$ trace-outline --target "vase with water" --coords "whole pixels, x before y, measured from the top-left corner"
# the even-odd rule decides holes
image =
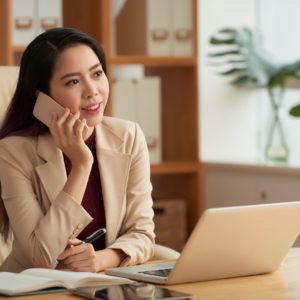
[[[270,165],[285,165],[288,163],[289,151],[282,121],[281,110],[284,93],[284,87],[280,85],[276,85],[268,88],[268,92],[271,103],[271,121],[268,130],[267,138],[267,142],[265,148],[265,153],[266,163]]]

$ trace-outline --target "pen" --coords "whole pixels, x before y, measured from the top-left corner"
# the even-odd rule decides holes
[[[91,243],[103,236],[106,232],[106,229],[105,228],[101,228],[97,230],[82,241],[81,244],[87,243]]]
[[[81,242],[79,245],[89,243],[91,243],[103,236],[106,232],[106,230],[105,228],[101,228],[97,230],[87,237],[82,241]],[[56,266],[59,262],[61,262],[64,260],[56,259],[55,262]]]

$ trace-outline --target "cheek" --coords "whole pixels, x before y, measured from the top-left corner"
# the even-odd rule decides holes
[[[81,103],[77,103],[75,95],[72,95],[72,93],[69,93],[56,91],[56,92],[53,93],[53,96],[58,103],[64,107],[69,108],[72,113],[76,113],[78,110],[79,104]]]
[[[67,97],[69,98],[65,98],[63,102],[64,103],[63,106],[69,108],[72,114],[73,112],[73,114],[79,111],[80,103],[80,101],[76,101],[76,98],[72,97]]]
[[[107,81],[103,90],[103,94],[105,95],[105,101],[107,102],[110,90],[108,81]]]

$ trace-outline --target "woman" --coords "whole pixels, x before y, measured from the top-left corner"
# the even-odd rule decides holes
[[[110,267],[143,263],[153,255],[154,231],[149,161],[145,139],[138,125],[131,122],[103,116],[109,93],[109,88],[103,51],[96,41],[85,34],[73,29],[65,28],[57,28],[42,33],[30,43],[23,54],[17,87],[0,132],[0,169],[1,195],[4,205],[6,218],[1,232],[7,240],[11,228],[14,238],[12,252],[0,267],[0,271],[18,272],[26,268],[35,267],[55,268],[57,260],[62,261],[62,267],[78,271],[88,271],[97,272]],[[39,91],[49,95],[65,108],[63,114],[52,113],[50,130],[31,114]],[[106,227],[106,236],[92,244],[79,243],[98,228]]]

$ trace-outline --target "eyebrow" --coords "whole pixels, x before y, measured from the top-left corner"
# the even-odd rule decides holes
[[[62,80],[68,77],[71,77],[80,75],[80,72],[76,72],[72,73],[68,73],[64,75],[59,79]],[[103,66],[102,65],[100,62],[94,65],[90,68],[89,67],[89,72],[99,67],[99,66]]]

